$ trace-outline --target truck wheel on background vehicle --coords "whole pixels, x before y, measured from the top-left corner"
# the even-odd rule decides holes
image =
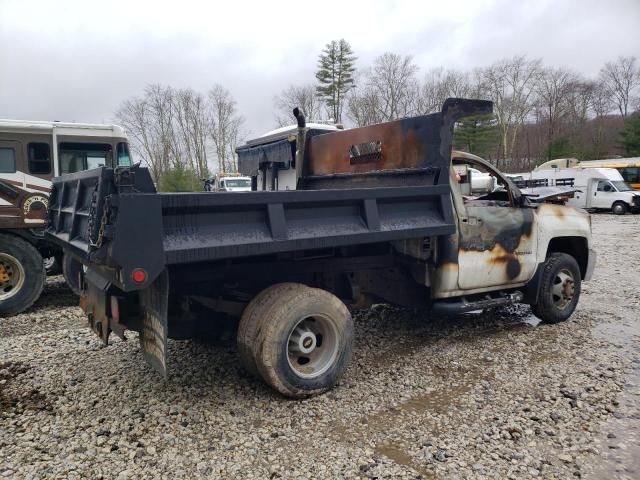
[[[613,204],[612,209],[613,213],[617,215],[625,215],[628,210],[627,204],[621,201],[618,201]]]
[[[350,313],[342,301],[329,292],[315,288],[306,287],[279,292],[280,301],[274,303],[268,302],[252,313],[261,317],[260,326],[252,348],[258,371],[265,382],[285,396],[293,398],[302,398],[321,393],[331,388],[339,378],[350,359],[353,343],[353,323]]]
[[[80,288],[80,277],[83,273],[83,264],[70,255],[64,254],[62,262],[62,270],[65,281],[69,287],[76,295],[80,296],[81,293]]]
[[[260,377],[256,364],[254,353],[254,348],[256,339],[263,320],[263,312],[270,308],[281,300],[281,295],[291,290],[302,290],[310,287],[297,283],[286,282],[275,284],[263,290],[254,297],[244,310],[238,327],[237,340],[238,350],[241,362],[247,371],[256,377]]]
[[[532,305],[532,312],[545,323],[553,324],[561,322],[569,318],[574,311],[578,302],[581,290],[581,276],[579,267],[574,257],[564,253],[552,253],[546,260],[539,292],[537,304]]]
[[[44,264],[47,276],[51,276],[58,275],[62,272],[62,264],[61,260],[62,260],[60,255],[56,255],[50,257],[44,258]]]
[[[46,275],[42,256],[35,247],[28,242],[16,236],[0,234],[0,317],[4,317],[14,315],[27,309],[38,299],[43,289]]]

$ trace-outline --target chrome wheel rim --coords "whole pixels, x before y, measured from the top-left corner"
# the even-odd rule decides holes
[[[24,266],[14,257],[6,253],[0,253],[0,301],[6,300],[12,297],[18,293],[24,284],[25,276]]]
[[[554,277],[553,284],[551,290],[552,301],[557,308],[561,310],[565,309],[572,301],[575,293],[575,280],[573,275],[568,269],[561,269]]]
[[[289,366],[298,377],[310,379],[320,376],[330,369],[335,362],[338,354],[338,331],[334,322],[329,318],[323,315],[314,315],[305,317],[298,321],[289,334],[287,345],[287,354]]]

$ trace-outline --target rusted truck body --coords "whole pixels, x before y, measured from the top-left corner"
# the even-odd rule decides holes
[[[72,287],[81,264],[62,257],[61,250],[44,239],[49,192],[52,178],[58,175],[93,168],[99,165],[112,166],[131,164],[125,131],[118,126],[92,124],[0,119],[0,317],[14,315],[26,309],[36,301],[42,290],[46,273],[59,273],[63,270]]]
[[[517,302],[529,303],[543,322],[559,322],[571,316],[578,302],[581,282],[590,278],[596,257],[591,248],[589,215],[580,210],[532,202],[498,171],[480,159],[471,166],[488,168],[502,188],[479,197],[463,197],[452,164],[474,160],[450,156],[455,122],[465,115],[491,112],[491,102],[449,98],[439,113],[356,129],[326,133],[306,128],[303,116],[296,110],[298,132],[293,145],[254,144],[248,155],[257,162],[270,154],[289,161],[298,178],[296,190],[236,193],[157,194],[146,168],[101,169],[64,176],[54,180],[46,236],[86,265],[81,302],[93,330],[107,343],[112,332],[124,338],[126,330],[138,331],[143,353],[152,366],[167,376],[166,339],[193,338],[224,323],[237,324],[238,352],[244,367],[284,395],[299,398],[326,391],[337,381],[349,359],[354,335],[351,311],[381,302],[423,309],[438,314],[453,314]]]

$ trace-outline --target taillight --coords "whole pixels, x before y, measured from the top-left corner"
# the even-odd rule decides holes
[[[144,269],[140,268],[136,269],[134,269],[131,274],[131,277],[134,283],[138,284],[142,284],[146,282],[147,278],[147,273]]]

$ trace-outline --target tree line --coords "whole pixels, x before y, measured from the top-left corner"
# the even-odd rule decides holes
[[[635,57],[620,57],[603,65],[597,77],[589,78],[569,68],[545,66],[541,59],[531,59],[521,55],[502,59],[484,67],[467,70],[432,68],[423,73],[410,56],[387,52],[376,57],[370,65],[356,66],[357,58],[349,43],[343,40],[329,42],[319,57],[315,82],[287,87],[274,100],[277,123],[289,123],[290,108],[299,105],[308,117],[314,120],[343,122],[353,126],[362,126],[439,111],[446,97],[461,97],[488,99],[494,102],[494,115],[465,119],[456,130],[455,146],[486,157],[505,169],[525,169],[549,159],[570,156],[586,159],[601,158],[617,154],[631,154],[625,143],[624,124],[633,122],[632,112],[640,110],[640,70]]]
[[[439,111],[446,97],[459,97],[489,99],[495,104],[493,115],[466,118],[457,126],[454,142],[455,147],[483,156],[505,170],[526,170],[548,159],[572,156],[582,159],[604,158],[618,154],[635,154],[640,134],[640,70],[635,57],[620,57],[604,64],[597,76],[590,78],[569,68],[545,66],[541,59],[532,59],[522,55],[501,59],[487,66],[468,70],[461,70],[438,67],[422,72],[411,56],[388,52],[380,54],[368,65],[358,65],[358,58],[348,42],[343,39],[329,42],[319,54],[315,76],[307,83],[290,85],[274,98],[275,127],[292,124],[291,110],[296,106],[302,109],[309,121],[344,123],[348,126],[358,127]],[[218,83],[205,92],[156,84],[147,85],[142,95],[124,101],[116,113],[116,120],[126,128],[137,156],[149,166],[154,178],[168,189],[200,189],[199,178],[209,177],[214,171],[228,172],[237,170],[236,148],[245,137],[244,118],[238,113],[236,101],[229,90]]]
[[[116,113],[116,119],[128,132],[132,146],[138,158],[148,165],[153,176],[161,184],[166,180],[168,189],[201,187],[199,178],[208,178],[212,171],[235,172],[237,168],[235,149],[242,139],[244,118],[237,112],[236,101],[228,90],[217,83],[208,92],[203,93],[190,89],[179,89],[158,84],[147,85],[141,96],[125,100]],[[173,175],[164,178],[168,171]]]

